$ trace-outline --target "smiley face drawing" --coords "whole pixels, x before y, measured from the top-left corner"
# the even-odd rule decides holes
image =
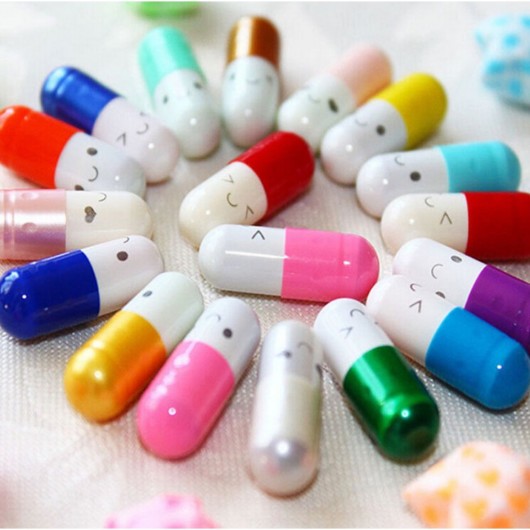
[[[259,57],[242,57],[231,62],[227,67],[223,76],[222,89],[222,115],[224,124],[228,134],[233,143],[240,147],[250,147],[266,136],[274,128],[280,93],[280,87],[278,73],[275,67],[268,61]]]
[[[73,135],[66,145],[61,154],[58,161],[55,174],[55,185],[59,188],[93,191],[130,191],[140,196],[144,196],[146,183],[145,174],[139,164],[120,150],[105,142],[87,134],[79,132]]]
[[[181,234],[193,244],[198,247],[206,234],[212,229],[222,224],[240,224],[249,225],[253,224],[263,217],[267,210],[267,199],[261,182],[253,171],[245,164],[236,161],[230,164],[204,181],[188,193],[182,202],[179,212],[179,225]]]
[[[220,124],[220,116],[204,78],[200,73],[194,70],[180,69],[170,73],[163,78],[156,88],[153,97],[153,103],[156,114],[166,126],[170,128],[176,136],[183,155],[187,158],[200,158],[208,155],[216,148],[220,140],[221,129]]]
[[[395,199],[385,208],[381,220],[381,231],[385,244],[391,253],[395,254],[404,243],[418,237],[429,237],[461,252],[465,252],[468,236],[468,218],[465,194],[455,193],[427,194],[418,193],[404,195]]]
[[[347,86],[338,78],[330,74],[322,74],[312,79],[303,87],[281,104],[278,113],[278,129],[293,132],[303,137],[308,143],[314,153],[318,152],[321,141],[326,131],[353,110],[355,103],[353,96]]]

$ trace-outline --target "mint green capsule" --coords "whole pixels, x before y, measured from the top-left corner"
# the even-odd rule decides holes
[[[326,362],[342,387],[361,423],[383,454],[394,460],[413,460],[421,458],[432,449],[439,430],[439,412],[436,403],[401,353],[395,348],[384,332],[367,313],[364,305],[352,299],[343,298],[332,301],[322,309],[315,320],[314,329],[324,348]]]
[[[147,33],[140,43],[138,53],[140,68],[151,98],[155,113],[163,123],[173,131],[179,142],[183,155],[188,158],[201,158],[210,154],[219,145],[221,134],[220,114],[209,91],[205,75],[201,69],[190,44],[182,32],[170,26],[160,26]]]

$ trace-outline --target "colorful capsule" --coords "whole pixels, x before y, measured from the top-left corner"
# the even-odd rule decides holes
[[[495,267],[483,263],[440,243],[428,238],[418,238],[408,242],[400,248],[393,260],[393,272],[405,276],[431,290],[454,304],[464,308],[497,328],[520,343],[530,352],[530,284]]]
[[[419,458],[432,448],[439,429],[439,412],[435,402],[413,370],[385,333],[367,312],[365,306],[357,301],[345,298],[341,298],[331,302],[322,309],[315,320],[314,329],[323,346],[326,362],[337,379],[366,431],[385,455],[396,460],[410,460]]]
[[[404,276],[394,275],[381,280],[374,286],[367,299],[367,308],[398,348],[447,384],[489,409],[499,410],[512,407],[521,401],[527,393],[530,382],[530,359],[525,350],[520,344],[488,323],[466,310],[453,304]]]
[[[249,148],[274,130],[280,95],[279,71],[280,39],[277,29],[271,21],[262,17],[245,16],[238,20],[231,30],[229,35],[226,67],[223,75],[222,88],[222,116],[224,125],[231,142],[240,147]]]
[[[433,133],[445,116],[447,102],[444,89],[434,77],[423,73],[415,73],[383,90],[354,112],[329,129],[323,138],[320,148],[323,168],[328,178],[341,184],[350,185],[355,184],[358,172],[363,164],[370,158],[376,155],[397,150],[413,148]]]
[[[88,420],[103,422],[110,420],[125,412],[163,365],[168,355],[184,337],[203,311],[203,302],[201,293],[195,282],[178,272],[163,272],[152,280],[85,343],[71,357],[65,369],[64,380],[66,395],[71,405]]]
[[[280,105],[278,112],[278,129],[296,133],[304,138],[316,154],[327,130],[391,82],[392,72],[390,61],[384,52],[378,48],[366,43],[358,43],[347,50],[343,56],[325,72],[310,79],[304,87],[293,94]]]
[[[110,191],[114,190],[129,191],[141,196],[145,193],[146,180],[142,169],[137,162],[115,147],[89,135],[70,125],[52,117],[23,106],[11,106],[0,111],[0,163],[21,176],[44,188],[60,188],[74,190]]]
[[[516,191],[520,183],[521,169],[519,159],[510,147],[500,141],[489,142],[447,145],[406,152],[397,152],[374,156],[362,166],[357,177],[356,188],[357,196],[361,205],[366,212],[375,217],[381,217],[386,206],[396,197],[411,193],[432,193],[474,191]]]
[[[173,352],[143,394],[138,405],[137,425],[139,437],[144,447],[157,456],[164,459],[181,459],[196,451],[208,435],[226,405],[260,341],[260,323],[254,311],[242,300],[234,298],[220,298],[211,303],[197,321],[193,328]]]
[[[152,30],[144,37],[139,47],[139,57],[140,67],[153,103],[155,114],[175,133],[183,155],[187,158],[198,158],[205,157],[216,149],[220,141],[221,133],[221,119],[208,88],[206,79],[185,36],[177,29],[166,25]]]
[[[179,148],[175,135],[156,118],[145,113],[127,100],[78,69],[66,66],[62,66],[53,70],[46,78],[41,89],[41,104],[44,112],[120,149],[139,163],[145,172],[147,183],[154,183],[166,180],[176,165],[179,154]]]
[[[306,142],[300,137],[292,133],[276,131],[233,160],[229,164],[189,192],[182,202],[179,213],[180,233],[197,248],[208,231],[222,224],[238,224],[251,225],[271,215],[306,190],[311,183],[315,166],[314,158]]]
[[[363,237],[355,234],[290,228],[278,228],[235,225],[222,225],[211,230],[202,241],[198,257],[199,267],[203,276],[217,288],[232,291],[279,296],[283,298],[327,302],[339,297],[350,297],[363,300],[377,280],[379,273],[379,259],[372,245]]]
[[[321,418],[322,347],[311,328],[296,320],[287,320],[278,323],[272,327],[264,339],[260,356],[259,377],[255,393],[249,442],[249,470],[260,488],[273,495],[286,496],[298,493],[308,487],[318,473]]]
[[[396,198],[385,208],[381,221],[381,230],[384,241],[392,255],[406,242],[417,237],[428,237],[480,260],[524,260],[530,258],[530,233],[527,228],[530,224],[530,194],[519,192],[468,192],[464,193],[416,194],[406,195]]]
[[[0,190],[0,259],[17,260],[35,260],[134,234],[152,237],[153,225],[150,211],[145,201],[135,194],[124,191],[96,192],[88,191],[66,191],[62,189],[20,189],[18,190]]]
[[[140,15],[152,19],[171,17],[178,17],[191,15],[198,11],[201,3],[197,1],[154,1],[150,0],[148,1],[131,1],[126,3],[126,5]]]
[[[128,237],[105,242],[79,250],[75,250],[10,269],[0,279],[0,327],[18,339],[31,339],[84,323],[121,308],[154,277],[163,271],[163,263],[159,250],[150,239],[136,234]]]

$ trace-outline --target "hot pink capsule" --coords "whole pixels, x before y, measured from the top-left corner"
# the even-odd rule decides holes
[[[138,407],[137,425],[139,437],[144,447],[157,456],[164,459],[180,459],[196,451],[204,441],[232,394],[260,341],[260,326],[256,313],[244,302],[235,298],[221,298],[211,303],[182,342],[173,352],[141,397]]]
[[[226,224],[219,226],[209,231],[200,246],[198,258],[200,271],[207,280],[219,289],[241,292],[279,296],[283,298],[327,302],[343,296],[363,301],[377,280],[379,272],[379,262],[376,251],[366,239],[355,234],[292,228],[276,228]]]

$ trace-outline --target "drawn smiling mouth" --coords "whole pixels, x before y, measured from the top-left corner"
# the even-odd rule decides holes
[[[247,79],[247,82],[248,84],[257,85],[259,82],[260,81],[258,77],[257,79]]]
[[[356,124],[362,127],[366,126],[369,124],[366,122],[362,122],[358,120],[360,119],[356,118],[355,117],[354,121]]]
[[[94,177],[90,179],[90,178],[88,179],[90,183],[91,182],[95,181],[98,177],[99,175],[99,171],[97,167],[96,166],[92,166],[92,167],[94,170]]]
[[[149,129],[149,127],[148,123],[144,123],[144,129],[142,130],[136,131],[136,134],[141,135],[145,134]]]
[[[321,100],[317,98],[313,97],[309,92],[308,96],[309,100],[314,103],[317,104],[319,104]]]

